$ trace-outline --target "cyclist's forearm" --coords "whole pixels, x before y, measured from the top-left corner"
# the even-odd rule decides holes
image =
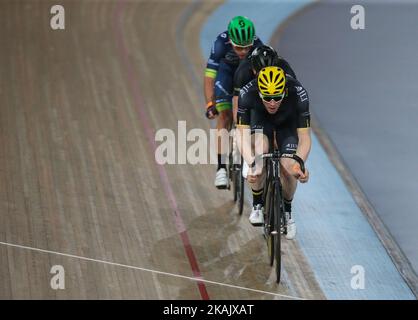
[[[311,142],[310,129],[301,130],[300,132],[298,129],[298,136],[299,140],[297,149],[296,154],[300,157],[306,162],[308,158],[311,148]]]
[[[243,158],[247,164],[251,164],[254,160],[254,158],[252,154],[251,135],[250,131],[250,127],[246,127],[237,127],[237,145],[240,152],[243,157]]]
[[[215,79],[210,77],[205,76],[204,79],[204,90],[206,104],[207,103],[211,101],[214,102],[215,99],[214,94],[214,87]]]

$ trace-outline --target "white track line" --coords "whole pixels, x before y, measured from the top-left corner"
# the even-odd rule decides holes
[[[286,298],[290,299],[301,300],[305,300],[305,299],[298,297],[291,296],[270,292],[239,286],[212,281],[194,277],[190,277],[182,275],[169,273],[150,269],[138,267],[117,263],[101,260],[84,257],[75,255],[62,253],[54,251],[13,244],[0,241],[0,245],[1,245],[34,251],[45,253],[58,255],[82,260],[95,262],[115,266],[131,269],[144,271],[152,273],[180,278],[195,281],[227,287],[238,289],[265,294]]]

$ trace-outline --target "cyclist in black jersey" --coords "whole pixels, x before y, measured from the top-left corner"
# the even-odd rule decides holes
[[[233,77],[240,60],[244,59],[251,48],[259,46],[263,44],[255,34],[255,29],[253,23],[248,18],[241,16],[237,16],[232,19],[228,26],[228,30],[219,35],[213,45],[210,56],[207,63],[204,80],[204,90],[206,102],[206,115],[208,119],[213,119],[217,116],[217,121],[218,137],[217,142],[218,164],[215,180],[215,186],[220,189],[224,189],[228,187],[228,180],[226,168],[226,156],[228,148],[225,144],[228,140],[223,129],[230,129],[232,122]],[[222,140],[222,133],[224,136]]]
[[[245,59],[241,60],[239,65],[234,75],[233,85],[234,87],[232,104],[233,102],[233,117],[235,124],[237,120],[238,96],[242,87],[255,78],[257,73],[264,67],[271,66],[276,66],[282,68],[286,74],[296,79],[296,74],[285,59],[277,54],[277,53],[271,46],[265,45],[260,46],[252,49]]]
[[[264,176],[265,172],[261,162],[256,160],[261,153],[269,152],[272,145],[276,145],[282,153],[296,153],[303,161],[307,160],[311,148],[310,125],[309,99],[306,89],[294,77],[286,76],[283,69],[276,67],[264,67],[259,73],[257,77],[242,88],[238,101],[237,127],[239,137],[237,141],[239,149],[245,161],[244,166],[248,168],[247,179],[253,191],[253,207],[249,219],[253,225],[263,225],[263,204],[262,200]],[[283,195],[285,202],[285,211],[288,219],[287,234],[287,239],[293,239],[296,234],[296,225],[291,216],[291,204],[297,185],[297,181],[304,183],[308,181],[309,177],[308,169],[303,173],[299,165],[295,160],[288,158],[281,158],[281,173],[283,188]],[[253,134],[258,132],[262,129],[262,134]],[[253,156],[254,148],[256,154]]]

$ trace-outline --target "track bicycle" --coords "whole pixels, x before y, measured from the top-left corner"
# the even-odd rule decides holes
[[[287,235],[287,225],[286,216],[284,212],[284,205],[282,193],[282,186],[280,178],[280,158],[290,158],[296,160],[299,164],[302,172],[305,172],[304,162],[300,157],[295,154],[282,154],[276,149],[271,153],[266,153],[261,155],[261,158],[266,160],[266,168],[267,172],[265,181],[263,198],[264,198],[265,209],[264,214],[264,235],[267,243],[270,266],[274,266],[274,261],[276,261],[275,269],[276,277],[276,282],[280,284],[281,268],[282,263],[281,256],[281,234]]]

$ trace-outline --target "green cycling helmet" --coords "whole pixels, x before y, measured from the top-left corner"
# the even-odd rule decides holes
[[[255,30],[254,25],[252,21],[246,17],[242,16],[235,16],[230,22],[228,26],[228,32],[229,38],[233,45],[238,46],[243,46],[243,47],[252,45],[255,37]]]

